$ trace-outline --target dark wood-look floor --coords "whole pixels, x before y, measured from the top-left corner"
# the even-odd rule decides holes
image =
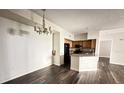
[[[78,73],[78,72],[71,70],[67,69],[62,66],[61,67],[53,65],[40,70],[34,72],[21,77],[7,82],[4,84],[111,84],[122,83],[123,85],[124,81],[124,66],[117,65],[111,64],[109,64],[109,60],[104,58],[101,58],[99,61],[98,66],[98,70],[96,71],[87,71]]]

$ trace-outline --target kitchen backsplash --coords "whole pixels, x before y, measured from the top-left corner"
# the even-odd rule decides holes
[[[76,53],[76,52],[77,50],[81,52],[77,52],[78,53],[83,53],[81,54],[86,53],[95,53],[95,49],[93,48],[79,48],[81,49],[77,48],[70,48],[70,54]]]

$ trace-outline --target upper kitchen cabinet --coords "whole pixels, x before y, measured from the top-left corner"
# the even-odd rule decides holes
[[[83,41],[83,48],[94,48],[95,50],[96,44],[96,39],[90,39],[92,40],[87,40]]]
[[[95,50],[96,46],[96,39],[92,39],[91,42],[91,48],[94,48]]]
[[[90,39],[92,40],[88,40],[76,41],[72,41],[72,43],[71,43],[73,48],[75,48],[76,45],[79,45],[83,48],[94,48],[95,50],[96,44],[96,39]]]
[[[91,48],[91,40],[86,40],[84,41],[83,42],[83,48]]]
[[[72,42],[72,46],[74,49],[76,45],[79,45],[79,41],[74,41]]]
[[[79,44],[82,48],[83,46],[83,41],[78,41]]]
[[[95,50],[96,44],[96,39],[85,40],[73,41],[68,39],[64,39],[64,43],[69,43],[71,48],[75,48],[76,45],[78,45],[83,48],[94,48]]]

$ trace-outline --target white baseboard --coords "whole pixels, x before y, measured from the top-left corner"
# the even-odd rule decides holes
[[[100,56],[98,57],[103,57],[110,58],[110,56]]]

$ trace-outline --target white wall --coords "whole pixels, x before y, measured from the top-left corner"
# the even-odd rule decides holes
[[[69,39],[74,40],[74,35],[71,33],[70,33],[64,29],[57,25],[48,20],[46,20],[46,26],[50,26],[53,28],[51,29],[57,32],[60,32],[60,56],[63,55],[64,55],[64,38],[65,38]],[[8,10],[18,15],[33,21],[37,23],[41,24],[42,17],[36,14],[29,10],[25,9],[12,9]]]
[[[0,83],[10,80],[28,73],[42,68],[48,66],[52,64],[52,42],[52,36],[40,35],[38,33],[34,32],[33,27],[22,24],[17,22],[0,17],[0,64]],[[59,48],[60,48],[59,56],[62,56],[61,59],[58,64],[61,64],[61,60],[63,62],[64,48],[64,39],[65,37],[73,39],[73,34],[70,33],[53,23],[47,20],[46,21],[46,26],[52,26],[53,30],[60,32],[60,44]],[[21,17],[31,20],[40,24],[41,22],[42,17],[41,17],[29,10],[19,9],[21,10],[8,10],[12,12],[13,12]],[[20,30],[19,29],[23,30],[21,31],[26,31],[27,35],[26,33],[23,37],[19,34]],[[11,30],[14,29],[15,35],[10,34],[7,32]],[[18,20],[20,20],[19,18]]]
[[[72,40],[74,40],[74,34],[70,33],[66,31],[62,31],[64,32],[63,35],[64,33],[64,38]]]
[[[106,40],[104,41],[100,41],[100,45],[99,56],[102,57],[106,57],[110,58],[111,48],[112,41],[110,40]]]
[[[119,29],[105,30],[100,32],[100,40],[112,40],[112,46],[110,59],[110,63],[115,64],[124,65],[124,28],[119,28]]]
[[[88,34],[88,39],[96,39],[96,48],[95,55],[98,56],[99,56],[99,42],[100,44],[99,37],[99,32],[97,31],[89,31]]]
[[[56,53],[53,57],[53,64],[58,65],[59,67],[60,63],[60,32],[55,32],[53,36],[53,41],[54,39],[53,44],[53,50],[57,51],[56,52]]]
[[[0,17],[0,83],[7,81],[20,76],[28,73],[42,68],[47,66],[51,65],[51,60],[52,42],[52,36],[38,35],[38,33],[34,32],[32,27],[18,23],[14,21],[13,21]],[[28,33],[21,36],[19,33],[20,33],[20,30],[26,31]],[[13,29],[14,33],[10,32],[11,30],[9,29]]]

